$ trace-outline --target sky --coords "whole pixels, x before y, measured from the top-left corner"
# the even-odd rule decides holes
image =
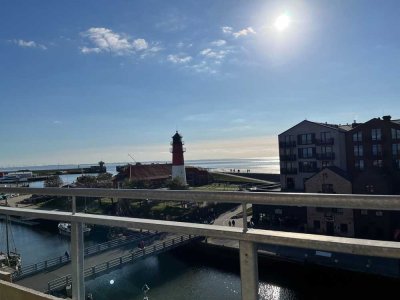
[[[277,135],[304,119],[341,124],[364,121],[387,114],[400,119],[399,103],[400,81],[400,1],[332,0],[286,1],[190,0],[182,1],[128,0],[42,1],[2,0],[0,6],[0,167],[30,165],[129,161],[128,152],[138,161],[168,160],[171,137],[177,129],[183,136],[186,148],[185,159],[274,157],[278,154]],[[282,28],[277,25],[277,19],[284,15],[287,21]]]

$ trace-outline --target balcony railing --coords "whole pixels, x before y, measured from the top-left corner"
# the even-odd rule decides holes
[[[400,243],[396,242],[348,238],[288,232],[254,229],[247,229],[247,221],[246,204],[279,205],[321,207],[333,207],[357,209],[400,210],[400,196],[354,195],[307,194],[226,192],[176,191],[152,190],[79,189],[47,188],[0,188],[0,192],[8,193],[51,195],[72,197],[72,212],[48,211],[19,208],[0,207],[0,214],[47,219],[68,222],[72,223],[71,245],[73,300],[85,300],[84,275],[84,264],[83,223],[110,226],[139,228],[144,229],[227,239],[239,241],[239,251],[241,275],[241,287],[242,299],[251,300],[258,299],[258,271],[257,244],[262,243],[304,248],[361,255],[394,258],[400,258]],[[167,201],[178,201],[236,203],[243,205],[243,228],[169,221],[98,215],[93,215],[76,212],[76,199],[78,197],[100,197],[134,199],[143,199]]]
[[[333,145],[334,143],[334,138],[328,138],[324,139],[316,139],[316,145]]]
[[[283,161],[296,161],[297,157],[295,154],[283,154],[285,155],[280,155],[280,160]]]
[[[281,174],[288,175],[292,175],[297,174],[297,168],[281,168]]]
[[[335,158],[335,153],[331,152],[327,153],[317,153],[317,155],[316,155],[318,160],[334,160]]]
[[[292,147],[296,147],[296,141],[281,141],[280,143],[279,141],[279,146],[282,148]]]

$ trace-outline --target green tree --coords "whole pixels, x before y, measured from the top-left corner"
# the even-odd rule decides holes
[[[49,177],[45,180],[44,185],[46,187],[59,187],[63,185],[63,181],[60,176],[56,175],[54,175]]]

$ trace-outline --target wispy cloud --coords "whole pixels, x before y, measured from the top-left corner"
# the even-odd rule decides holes
[[[214,50],[210,48],[203,49],[205,50],[200,51],[200,55],[201,55],[205,57],[214,59],[218,60],[221,60],[225,58],[225,57],[229,52],[229,50]]]
[[[168,55],[167,60],[173,63],[180,64],[184,64],[190,62],[192,59],[192,57],[188,55],[178,54],[170,54],[172,55]]]
[[[218,40],[211,42],[211,45],[219,47],[226,45],[226,41],[221,39],[219,40]]]
[[[241,30],[237,32],[233,32],[232,35],[236,38],[243,36],[246,36],[250,34],[256,34],[255,30],[251,27],[247,27],[247,28]]]
[[[223,33],[228,35],[232,35],[235,38],[237,38],[245,36],[252,34],[256,34],[256,31],[251,27],[250,26],[248,27],[235,32],[232,27],[228,26],[225,26],[221,28]]]
[[[44,50],[47,50],[47,48],[45,45],[38,43],[34,41],[28,41],[20,39],[16,39],[12,40],[13,43],[21,47],[28,48],[36,48]]]
[[[81,47],[81,52],[85,54],[107,52],[118,55],[126,55],[131,54],[135,52],[142,51],[148,49],[149,45],[147,41],[143,38],[133,39],[127,36],[114,32],[110,29],[97,27],[93,27],[82,33],[82,35],[88,39],[93,46],[88,48],[87,46]]]
[[[224,26],[221,28],[223,33],[230,34],[233,32],[233,28],[229,26]]]

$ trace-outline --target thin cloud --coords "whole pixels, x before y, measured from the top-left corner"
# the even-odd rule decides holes
[[[200,51],[200,55],[204,56],[205,57],[214,59],[219,60],[221,60],[225,58],[225,56],[230,52],[227,50],[219,50],[217,51],[210,48],[203,49],[205,50]]]
[[[178,54],[176,55],[168,55],[167,60],[173,63],[178,64],[184,64],[189,63],[192,59],[192,57],[187,55],[184,55]]]
[[[105,28],[92,27],[86,31],[81,34],[88,39],[93,46],[94,47],[82,47],[81,52],[85,54],[107,52],[118,55],[127,55],[135,53],[133,52],[143,51],[149,48],[148,42],[145,39],[141,38],[133,40],[118,33],[112,31],[111,29]]]
[[[248,27],[235,32],[232,27],[227,26],[223,26],[225,27],[222,27],[222,31],[224,34],[231,35],[235,38],[243,37],[252,34],[256,34],[256,31],[251,27],[250,26]]]
[[[251,27],[247,27],[247,28],[241,30],[237,32],[233,32],[232,35],[236,38],[238,38],[242,36],[246,36],[250,34],[256,34],[255,30]]]
[[[231,34],[233,32],[233,28],[229,26],[223,26],[221,29],[223,33],[227,34]]]
[[[218,47],[220,47],[226,45],[226,41],[221,39],[219,40],[218,40],[211,42],[211,45]]]
[[[27,41],[20,39],[16,40],[15,38],[12,42],[17,45],[24,48],[36,48],[44,50],[47,50],[47,47],[45,45],[37,43],[38,42],[32,41]]]

